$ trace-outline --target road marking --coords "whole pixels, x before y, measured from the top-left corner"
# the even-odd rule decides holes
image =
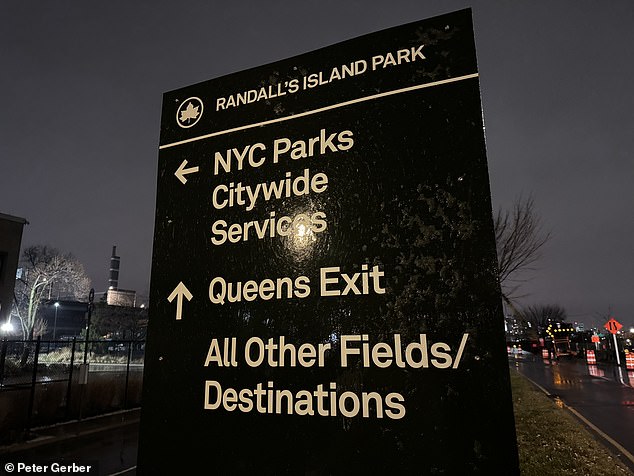
[[[164,149],[200,140],[238,131],[295,119],[354,104],[402,93],[441,85],[479,77],[478,73],[474,73],[461,76],[408,87],[367,96],[355,99],[292,115],[273,119],[257,123],[250,124],[229,129],[207,134],[159,146],[159,149]]]
[[[627,458],[630,462],[634,464],[634,456],[626,449],[616,441],[597,427],[572,407],[562,401],[564,409],[566,408],[584,423],[621,452],[623,456]],[[525,378],[542,391],[549,397],[554,396],[549,391],[528,377],[524,374],[520,374]]]
[[[124,470],[114,473],[109,474],[108,476],[117,476],[125,474],[137,468],[136,464],[135,466],[133,466]]]
[[[543,392],[549,397],[553,396],[552,395],[549,391],[531,379],[524,374],[520,374]],[[518,373],[520,373],[519,370]]]
[[[609,442],[615,447],[629,460],[634,464],[634,456],[616,441],[602,431],[592,423],[580,414],[580,413],[570,406],[566,404],[563,405],[569,410],[577,417],[601,436]]]

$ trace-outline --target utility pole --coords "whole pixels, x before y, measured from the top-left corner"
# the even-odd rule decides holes
[[[89,334],[91,319],[92,311],[94,307],[94,295],[95,293],[94,288],[91,288],[89,295],[89,300],[87,312],[86,330],[84,351],[84,355],[83,364],[85,365],[87,361],[88,349]]]
[[[89,295],[89,299],[87,311],[86,330],[84,349],[84,354],[83,363],[80,367],[79,380],[80,387],[79,402],[79,414],[78,419],[82,420],[83,400],[83,396],[88,379],[88,374],[89,370],[87,362],[89,339],[89,334],[92,311],[94,307],[94,288],[91,288]]]

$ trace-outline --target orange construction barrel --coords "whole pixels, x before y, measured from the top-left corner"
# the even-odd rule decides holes
[[[590,365],[596,365],[596,361],[595,352],[594,350],[587,350],[586,355],[587,364]]]

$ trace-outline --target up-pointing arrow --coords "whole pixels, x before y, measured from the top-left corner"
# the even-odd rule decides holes
[[[186,175],[191,173],[195,173],[199,171],[199,167],[197,166],[188,168],[184,168],[187,166],[188,162],[187,160],[183,160],[183,161],[177,170],[174,175],[180,180],[182,184],[186,184],[187,180]]]
[[[179,283],[167,299],[171,303],[176,297],[177,299],[176,321],[182,319],[182,313],[183,297],[185,297],[189,302],[193,297],[191,293],[183,283],[184,282],[179,282]]]

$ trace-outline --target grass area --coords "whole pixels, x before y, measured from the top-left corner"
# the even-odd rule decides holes
[[[568,475],[613,476],[621,475],[634,476],[633,472],[616,459],[572,414],[560,406],[515,371],[511,369],[511,380],[521,472],[522,476]]]

